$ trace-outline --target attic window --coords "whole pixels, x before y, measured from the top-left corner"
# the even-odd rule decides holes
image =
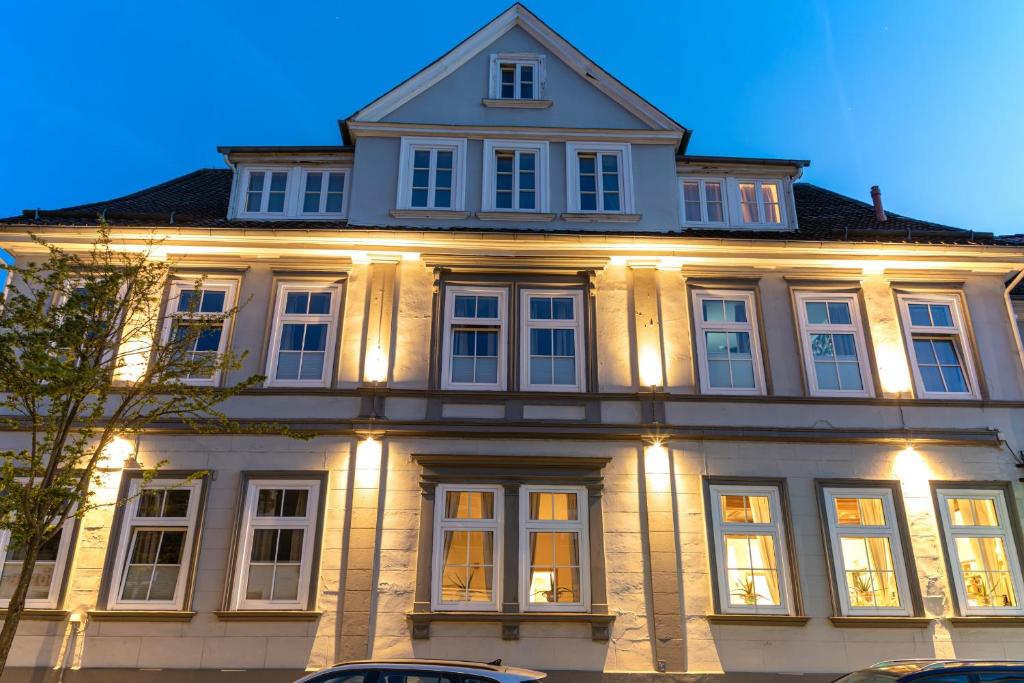
[[[496,54],[491,56],[490,81],[489,98],[500,100],[542,100],[544,74],[544,55],[528,54]]]

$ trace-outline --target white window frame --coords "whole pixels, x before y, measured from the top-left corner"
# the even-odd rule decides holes
[[[437,611],[447,610],[456,611],[499,611],[501,606],[504,569],[503,549],[504,545],[504,489],[501,485],[441,484],[436,487],[432,552],[431,609]],[[447,602],[441,600],[444,563],[444,535],[446,531],[490,531],[493,535],[493,549],[492,602]],[[453,491],[492,492],[494,497],[494,519],[445,519],[446,494]]]
[[[502,287],[446,286],[442,348],[441,383],[442,389],[493,390],[505,390],[507,383],[508,349],[508,290]],[[498,357],[497,380],[494,384],[457,382],[451,381],[451,368],[453,336],[453,328],[465,326],[471,327],[486,326],[498,327]],[[498,298],[498,318],[492,321],[488,319],[456,317],[454,314],[455,296],[493,296]]]
[[[807,385],[812,396],[851,396],[874,397],[873,373],[865,337],[858,296],[854,293],[807,290],[794,290],[800,336],[800,342]],[[813,354],[809,336],[813,334],[852,334],[857,348],[857,355],[862,385],[862,390],[824,390],[818,387]],[[812,324],[807,320],[806,302],[817,301],[848,304],[851,315],[851,324]]]
[[[340,300],[342,295],[342,285],[334,281],[312,281],[291,280],[279,282],[277,287],[273,323],[267,362],[265,387],[330,387],[334,376],[334,365],[339,323]],[[275,378],[283,327],[285,323],[306,324],[327,324],[324,364],[321,378],[314,380],[280,380]],[[331,302],[329,314],[285,314],[287,295],[291,292],[331,292]]]
[[[583,292],[579,289],[533,289],[521,289],[519,314],[520,324],[520,381],[522,389],[528,391],[583,391],[586,385],[585,370],[586,366],[585,349],[584,305]],[[573,385],[555,384],[531,384],[530,379],[530,329],[566,329],[574,328],[575,372],[576,381]],[[529,300],[531,296],[573,298],[574,320],[530,320]]]
[[[957,399],[980,399],[978,375],[974,363],[972,349],[966,334],[966,323],[959,295],[951,293],[921,293],[897,292],[897,299],[902,323],[905,345],[910,362],[916,391],[918,398]],[[961,368],[968,386],[968,392],[927,392],[920,370],[914,342],[915,335],[922,337],[951,339],[962,364]],[[953,323],[952,327],[918,326],[912,323],[909,308],[910,304],[936,304],[949,306]]]
[[[910,584],[892,489],[884,487],[825,487],[823,491],[826,509],[827,530],[830,538],[833,572],[841,613],[845,616],[911,616],[913,612]],[[897,591],[901,607],[854,607],[850,605],[846,574],[840,538],[846,536],[888,538],[897,584]],[[835,502],[835,498],[870,498],[881,499],[886,524],[881,526],[839,525]]]
[[[585,612],[590,610],[591,599],[590,582],[590,554],[588,492],[585,487],[573,486],[539,485],[524,485],[520,487],[519,516],[519,535],[520,607],[525,612]],[[531,603],[529,599],[531,558],[529,548],[529,535],[531,531],[544,532],[575,532],[579,534],[580,592],[581,602],[567,603]],[[529,520],[529,495],[533,492],[574,493],[577,497],[578,520]]]
[[[347,216],[349,203],[351,176],[351,166],[283,165],[253,165],[251,166],[239,166],[236,175],[238,183],[234,190],[233,210],[231,215],[233,218],[262,220],[336,220]],[[342,208],[340,212],[303,212],[306,176],[311,172],[338,173],[344,174]],[[249,178],[255,173],[283,173],[287,174],[284,206],[282,212],[269,212],[265,210],[269,200],[269,175],[265,181],[260,211],[251,212],[247,210]],[[326,192],[321,192],[320,207],[326,207]]]
[[[54,609],[58,606],[63,586],[73,538],[76,519],[73,513],[61,526],[61,534],[47,598],[43,599],[26,599],[24,607],[32,609]],[[10,531],[0,528],[0,571],[7,564],[6,557],[10,543]],[[9,599],[0,599],[0,609],[6,609],[9,603]],[[19,479],[23,484],[27,484],[28,480]]]
[[[484,140],[482,207],[484,211],[504,211],[528,213],[548,213],[550,209],[549,174],[549,142],[543,141]],[[519,170],[518,166],[519,152],[531,152],[536,154],[536,200],[534,209],[508,208],[496,208],[496,152],[516,152],[516,158],[513,171],[513,204],[519,204]]]
[[[463,138],[401,137],[398,187],[396,205],[398,209],[417,211],[463,211],[465,206],[466,169],[467,155],[467,140]],[[414,152],[419,150],[448,151],[453,152],[452,189],[452,207],[433,207],[434,197],[434,180],[435,168],[433,164],[434,155],[432,154],[432,167],[430,173],[430,188],[428,192],[428,207],[415,207],[411,204]]]
[[[678,188],[680,220],[683,225],[705,225],[718,227],[728,225],[730,216],[729,207],[728,190],[726,179],[722,177],[679,176],[678,181]],[[701,213],[701,220],[697,221],[687,220],[684,183],[696,182],[699,186],[699,194]],[[708,217],[706,187],[707,183],[718,184],[721,189],[722,221],[711,221]]]
[[[737,217],[736,224],[741,227],[755,227],[778,228],[786,226],[788,220],[786,206],[785,183],[780,179],[758,178],[737,178],[735,182],[736,204]],[[756,221],[752,222],[743,221],[742,198],[740,184],[754,184],[758,216]],[[761,187],[769,184],[776,186],[780,219],[778,223],[765,221],[765,208]]]
[[[948,554],[949,566],[953,575],[951,579],[958,598],[961,614],[967,616],[1024,615],[1024,580],[1014,532],[1010,520],[1010,513],[1003,490],[992,488],[965,489],[955,488],[937,488],[935,492],[939,510],[941,529]],[[956,543],[957,537],[985,537],[1002,539],[1008,560],[1011,579],[1017,602],[1017,607],[973,607],[969,606]],[[988,526],[953,526],[950,520],[948,499],[981,499],[993,501],[1000,525],[996,527]]]
[[[316,547],[320,505],[320,479],[253,479],[248,481],[237,550],[231,604],[233,610],[306,610],[309,605],[310,584],[313,576],[313,560]],[[256,529],[303,529],[302,555],[296,600],[251,600],[246,598],[247,583],[253,536]],[[259,517],[255,514],[261,489],[307,490],[306,514],[301,517]]]
[[[490,55],[489,84],[489,99],[512,101],[524,99],[531,100],[540,100],[545,99],[546,92],[546,55],[529,53],[498,53]],[[516,65],[515,98],[501,98],[501,66],[511,64]],[[534,66],[534,96],[530,98],[522,98],[520,94],[521,76],[520,78],[520,67],[524,65]]]
[[[202,280],[201,291],[221,291],[225,292],[224,309],[221,313],[177,313],[178,300],[182,292],[195,290],[195,281],[181,280],[172,281],[168,296],[162,335],[163,343],[168,344],[176,319],[195,320],[205,317],[215,317],[235,307],[237,303],[238,280],[223,279]],[[217,352],[218,356],[222,356],[227,350],[233,327],[234,318],[225,318],[222,323],[222,331]],[[199,386],[219,386],[221,379],[221,370],[217,369],[210,378],[183,378],[176,380],[180,383]]]
[[[631,145],[627,143],[566,142],[566,169],[567,209],[569,213],[618,214],[635,214],[635,204],[632,168]],[[616,154],[619,158],[619,186],[620,206],[618,210],[607,211],[603,210],[603,196],[600,179],[600,160],[597,161],[598,177],[597,184],[598,210],[585,210],[580,209],[578,159],[579,154]]]
[[[346,216],[349,198],[350,173],[348,168],[338,167],[299,167],[299,180],[297,184],[296,215],[305,218],[330,217],[336,218]],[[307,178],[310,173],[322,173],[319,206],[318,211],[307,213],[304,209]],[[342,202],[341,209],[336,212],[326,212],[327,190],[329,179],[329,174],[339,174],[343,175],[342,190]]]
[[[147,483],[141,478],[133,478],[129,484],[128,495],[129,503],[125,506],[118,539],[113,571],[110,582],[107,608],[111,610],[169,610],[180,611],[185,609],[184,600],[188,578],[192,571],[193,550],[203,481],[197,478],[193,480],[156,478]],[[134,532],[136,528],[150,530],[185,530],[185,536],[180,569],[173,599],[165,601],[146,601],[124,600],[120,598],[133,545]],[[185,489],[190,491],[187,517],[142,517],[137,514],[141,499],[140,492],[144,489]]]
[[[790,570],[785,524],[781,503],[781,489],[774,485],[712,484],[708,487],[712,517],[713,539],[712,543],[715,556],[720,608],[724,614],[791,614],[794,603],[792,577]],[[724,549],[724,535],[731,533],[769,535],[774,537],[779,586],[780,606],[747,605],[731,605],[729,597],[728,569]],[[772,523],[725,523],[720,501],[723,495],[750,496],[768,496],[769,507]]]
[[[698,361],[701,393],[709,394],[762,395],[766,394],[766,384],[758,321],[755,292],[750,290],[718,289],[695,288],[692,295],[693,307],[692,316],[695,332],[695,343]],[[749,332],[755,384],[753,388],[711,387],[705,332]],[[703,320],[703,302],[707,299],[742,299],[746,303],[748,322],[744,324],[723,322],[708,323]]]

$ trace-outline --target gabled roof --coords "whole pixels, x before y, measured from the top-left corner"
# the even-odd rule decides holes
[[[54,210],[25,210],[21,216],[0,219],[0,225],[90,227],[104,222],[112,226],[181,227],[212,227],[258,229],[377,229],[400,230],[406,228],[350,224],[346,221],[299,220],[261,221],[227,219],[232,173],[231,169],[202,169],[117,199]],[[698,229],[681,230],[677,225],[667,225],[660,234],[677,236],[744,239],[965,244],[1024,244],[1021,236],[1004,238],[910,218],[889,211],[885,222],[877,221],[872,205],[808,183],[795,183],[794,192],[799,230],[785,232],[749,230]],[[447,226],[436,228],[413,228],[417,230],[486,231],[481,227]],[[586,230],[587,234],[631,234],[620,230],[605,232]],[[581,232],[568,230],[545,232]]]
[[[654,129],[682,131],[685,140],[690,131],[601,68],[530,11],[522,4],[517,2],[480,29],[422,70],[354,113],[348,119],[354,121],[377,122],[454,71],[484,50],[498,38],[514,27],[522,28],[596,88]]]

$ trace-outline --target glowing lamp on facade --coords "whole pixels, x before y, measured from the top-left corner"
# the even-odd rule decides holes
[[[367,353],[364,372],[364,376],[367,381],[374,382],[382,382],[386,380],[388,367],[386,354],[378,344]]]
[[[662,385],[662,365],[658,353],[652,349],[646,349],[641,352],[638,362],[639,368],[639,374],[642,385],[653,388],[658,387]]]
[[[910,393],[912,386],[911,379],[906,357],[902,346],[894,344],[879,344],[876,348],[876,357],[879,369],[879,375],[883,391],[887,394],[901,394]]]
[[[355,483],[358,488],[370,489],[378,487],[379,483],[383,449],[381,441],[372,436],[368,436],[357,444],[356,451],[356,462]]]
[[[121,436],[117,436],[105,445],[97,462],[97,468],[101,470],[114,471],[123,469],[134,453],[134,447],[131,441]]]
[[[665,475],[669,474],[669,455],[668,450],[661,441],[656,441],[646,446],[644,452],[644,458],[645,472],[649,475]]]

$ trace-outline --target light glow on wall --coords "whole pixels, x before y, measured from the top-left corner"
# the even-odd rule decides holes
[[[655,349],[647,348],[641,351],[638,361],[639,367],[639,373],[641,384],[648,387],[658,387],[662,385],[663,381],[663,377],[661,361],[658,351]]]
[[[97,468],[101,470],[116,471],[122,470],[134,452],[134,444],[129,440],[121,436],[115,436],[103,449],[97,463]]]
[[[366,381],[375,382],[384,382],[387,378],[388,363],[387,357],[380,345],[378,344],[368,351],[366,358],[364,372],[364,377]]]
[[[114,374],[114,380],[129,383],[136,382],[145,374],[149,360],[149,354],[152,344],[152,339],[132,339],[123,341],[120,346],[118,353],[120,360]]]
[[[382,442],[375,438],[370,436],[358,443],[356,451],[356,461],[355,484],[357,488],[372,489],[378,487],[380,474],[382,455]]]
[[[903,487],[905,495],[911,497],[929,497],[929,482],[932,477],[932,472],[924,456],[916,449],[912,443],[908,443],[904,449],[896,454],[892,468]]]
[[[660,475],[665,475],[669,474],[669,455],[668,450],[660,441],[656,441],[645,447],[645,473],[649,475],[655,474]]]
[[[902,344],[878,342],[875,350],[879,371],[879,376],[883,392],[887,394],[910,394],[912,387],[911,378],[906,356]]]

